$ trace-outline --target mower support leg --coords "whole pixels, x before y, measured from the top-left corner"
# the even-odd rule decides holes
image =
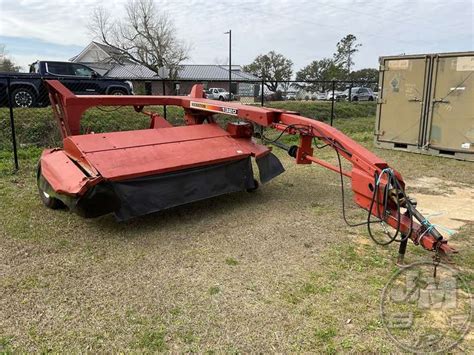
[[[404,259],[406,251],[408,240],[410,238],[406,238],[406,236],[402,234],[402,239],[399,246],[398,256],[397,260],[397,264],[399,267],[403,267],[404,265]]]

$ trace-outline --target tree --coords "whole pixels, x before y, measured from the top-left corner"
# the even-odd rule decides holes
[[[182,62],[188,58],[189,48],[177,38],[175,26],[169,16],[157,10],[155,3],[151,0],[129,0],[125,6],[126,14],[123,19],[112,19],[107,11],[102,6],[94,9],[89,27],[92,33],[105,44],[115,48],[119,60],[125,59],[143,65],[156,72],[161,68],[165,68],[169,70],[171,78],[175,78]]]
[[[377,69],[371,68],[366,68],[357,71],[353,71],[350,75],[350,80],[365,85],[370,82],[378,82],[379,72]]]
[[[5,46],[0,44],[0,72],[19,72],[21,68],[20,66],[15,65],[15,63],[8,57],[8,53],[6,50]]]
[[[296,73],[296,80],[301,81],[326,81],[339,80],[344,78],[345,72],[341,65],[336,63],[333,59],[325,58],[321,60],[316,60],[312,62],[308,65]],[[314,83],[307,85],[302,85],[312,91],[326,91],[331,85],[330,83],[326,83]]]
[[[325,91],[332,86],[330,83],[308,83],[308,81],[330,81],[335,80],[348,81],[352,81],[358,84],[366,85],[370,82],[376,82],[378,79],[378,69],[367,68],[351,72],[350,70],[354,63],[352,58],[361,45],[356,42],[357,40],[354,35],[349,34],[342,39],[337,44],[337,50],[332,59],[326,58],[314,61],[296,73],[296,79],[305,83],[297,85],[297,87],[312,91]],[[338,83],[335,88],[342,89],[347,86],[343,83]]]
[[[360,50],[358,48],[362,46],[361,44],[357,43],[357,37],[351,34],[348,34],[337,43],[337,49],[335,54],[334,52],[334,61],[339,64],[345,69],[347,74],[351,73],[351,68],[354,63],[353,60],[354,55]]]
[[[276,92],[280,83],[287,82],[291,79],[293,62],[281,54],[275,52],[275,51],[271,51],[267,54],[262,54],[257,56],[251,64],[244,66],[244,70],[262,78],[265,82],[265,84],[270,91]]]

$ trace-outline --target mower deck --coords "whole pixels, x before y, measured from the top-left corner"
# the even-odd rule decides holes
[[[103,178],[114,181],[142,176],[169,172],[227,161],[243,159],[252,155],[258,157],[269,153],[268,148],[254,143],[248,139],[237,139],[230,136],[229,132],[221,128],[216,124],[204,124],[202,125],[186,126],[118,132],[72,136],[64,139],[64,150],[72,158],[78,160],[82,159],[94,167]]]
[[[60,201],[78,214],[87,217],[94,217],[113,212],[119,221],[180,205],[228,193],[255,189],[256,185],[250,157],[256,158],[261,175],[260,181],[265,182],[282,172],[283,168],[269,148],[255,143],[250,137],[244,138],[235,137],[215,123],[174,127],[170,126],[140,130],[68,136],[63,141],[64,149],[46,150],[41,157],[41,185],[44,192]]]

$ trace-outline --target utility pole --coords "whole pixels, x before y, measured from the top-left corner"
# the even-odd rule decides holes
[[[232,33],[230,29],[228,32],[226,32],[224,33],[229,35],[229,70],[228,68],[229,74],[229,90],[228,88],[229,94],[229,100],[231,100],[231,94],[232,76],[231,65],[232,61],[231,59],[232,51],[231,47]]]

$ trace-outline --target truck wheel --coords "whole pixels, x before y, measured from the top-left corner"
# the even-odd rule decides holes
[[[225,101],[225,98],[222,96],[220,96],[219,99],[221,101]]]
[[[65,206],[62,201],[56,198],[52,197],[49,193],[45,191],[44,186],[49,186],[49,184],[43,176],[42,177],[41,170],[41,166],[42,165],[38,164],[37,173],[37,185],[40,198],[43,204],[47,207],[51,209],[60,209],[65,207]]]
[[[359,100],[357,96],[353,97],[352,101],[358,101]]]
[[[126,92],[122,89],[114,89],[108,94],[111,95],[125,95],[128,93]]]
[[[374,101],[374,97],[372,96],[370,96],[368,100],[369,101]]]
[[[36,101],[36,97],[32,90],[28,88],[17,88],[13,90],[12,95],[12,102],[15,107],[33,107]]]

